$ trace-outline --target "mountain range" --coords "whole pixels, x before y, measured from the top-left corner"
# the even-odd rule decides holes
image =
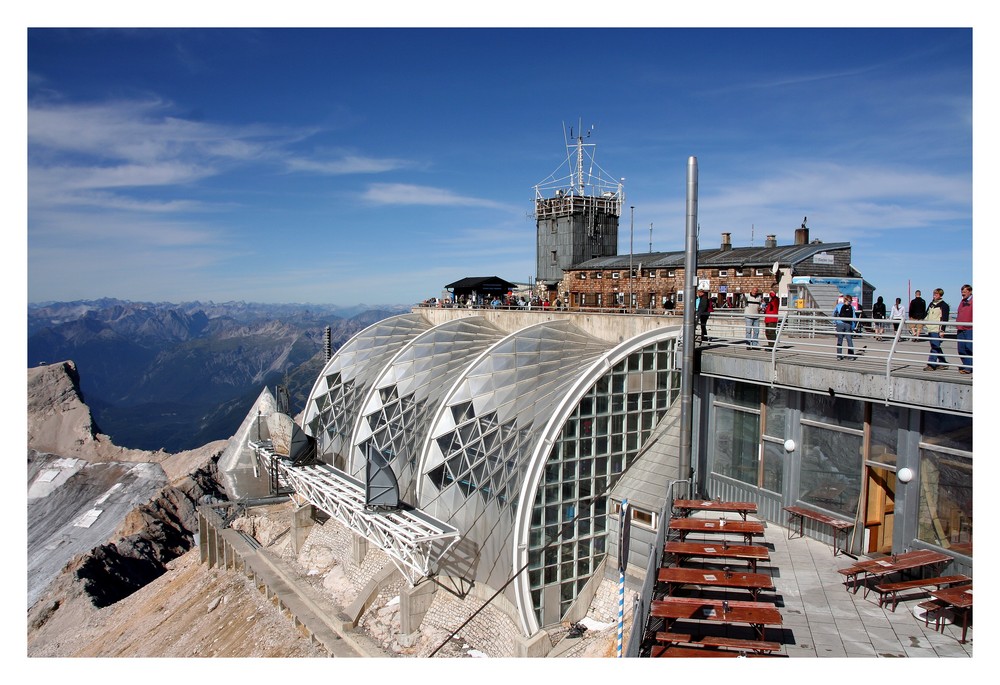
[[[324,328],[331,327],[331,350],[335,351],[356,332],[383,318],[409,311],[410,305],[338,307],[334,305],[190,302],[172,303],[134,302],[109,298],[98,300],[28,304],[28,368],[71,359],[79,370],[81,390],[100,432],[111,437],[115,444],[134,449],[178,452],[232,436],[263,388],[284,385],[289,391],[291,415],[301,410],[324,361]]]

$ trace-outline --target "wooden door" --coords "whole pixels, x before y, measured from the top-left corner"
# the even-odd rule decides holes
[[[869,534],[868,552],[890,553],[892,549],[892,538],[894,519],[894,495],[896,479],[894,471],[882,467],[868,466],[867,471],[866,485],[867,496],[866,503],[866,517],[865,524]]]

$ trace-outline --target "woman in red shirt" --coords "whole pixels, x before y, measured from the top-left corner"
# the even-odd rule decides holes
[[[769,297],[764,311],[765,315],[765,334],[768,341],[768,347],[774,347],[776,336],[776,331],[778,320],[780,302],[776,295],[773,291],[769,293]]]

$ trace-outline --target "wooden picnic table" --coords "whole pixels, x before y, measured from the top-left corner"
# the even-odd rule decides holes
[[[949,555],[931,550],[914,550],[904,553],[883,558],[863,561],[841,570],[850,580],[853,576],[853,590],[856,595],[859,575],[865,590],[863,596],[867,597],[869,590],[867,582],[869,578],[881,578],[892,574],[915,569],[922,569],[930,567],[935,569],[934,576],[947,563],[954,559]]]
[[[962,615],[962,636],[960,642],[964,644],[966,640],[968,621],[973,605],[973,587],[971,583],[967,585],[956,586],[935,590],[930,592],[931,596],[946,603],[954,610],[958,610]]]
[[[745,520],[748,514],[755,514],[757,510],[757,504],[753,502],[744,502],[713,500],[689,500],[676,499],[673,504],[673,508],[680,517],[687,517],[694,511],[706,511],[718,513],[737,513]]]
[[[762,522],[755,521],[696,518],[680,518],[670,519],[669,529],[678,533],[680,540],[684,541],[689,533],[696,532],[711,534],[724,534],[729,533],[743,535],[746,544],[750,545],[754,535],[764,535],[764,527]]]
[[[688,557],[701,557],[713,559],[734,559],[747,561],[751,572],[757,573],[757,562],[769,560],[769,549],[760,545],[730,545],[724,540],[718,543],[705,543],[670,541],[666,543],[664,549],[665,555],[672,556],[679,565]]]
[[[665,630],[671,630],[670,626],[679,619],[685,619],[726,624],[738,623],[749,624],[756,632],[758,640],[765,640],[765,631],[767,625],[782,625],[782,618],[780,612],[773,603],[717,600],[697,598],[668,597],[651,602],[651,616],[665,619]]]
[[[749,591],[754,601],[757,601],[760,590],[774,590],[773,579],[768,574],[733,572],[724,570],[711,570],[675,567],[659,569],[657,578],[661,582],[666,584],[667,595],[671,596],[680,585],[695,585],[713,587],[740,589]]]

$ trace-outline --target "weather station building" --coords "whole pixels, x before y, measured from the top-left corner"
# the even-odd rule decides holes
[[[835,359],[794,353],[768,356],[729,346],[699,346],[693,361],[692,436],[689,462],[681,453],[682,318],[658,311],[596,312],[583,310],[592,292],[574,284],[616,280],[617,223],[623,198],[621,187],[589,195],[577,175],[575,184],[536,198],[538,285],[575,292],[570,311],[419,307],[371,325],[328,356],[296,424],[265,403],[262,413],[247,415],[238,444],[219,461],[234,500],[248,496],[251,473],[270,473],[276,486],[294,492],[352,532],[357,564],[375,547],[385,556],[383,584],[405,580],[401,595],[401,636],[413,634],[440,593],[489,603],[496,613],[491,631],[508,641],[498,656],[543,656],[552,647],[546,629],[583,618],[602,585],[618,578],[614,567],[621,502],[628,500],[632,526],[628,585],[640,589],[675,486],[703,497],[757,502],[762,519],[786,526],[783,506],[798,505],[852,520],[855,528],[844,546],[855,555],[913,548],[942,549],[954,557],[956,571],[972,574],[972,384],[969,376],[860,365],[847,369]],[[792,246],[696,251],[699,271],[714,282],[713,294],[748,288],[759,278],[790,286],[792,277],[831,260],[840,275],[861,276],[849,268],[850,244],[810,243],[805,233]],[[660,265],[643,257],[644,284],[667,278],[673,294],[683,262]],[[837,546],[828,529],[808,527],[807,534]],[[575,140],[577,174],[585,147],[581,136]]]
[[[617,255],[618,249],[619,221],[624,200],[624,178],[614,182],[597,164],[595,158],[596,145],[583,142],[591,135],[580,131],[573,145],[567,144],[567,156],[562,165],[546,179],[535,186],[534,213],[536,221],[536,291],[553,302],[559,295],[558,283],[572,266],[596,258]]]

